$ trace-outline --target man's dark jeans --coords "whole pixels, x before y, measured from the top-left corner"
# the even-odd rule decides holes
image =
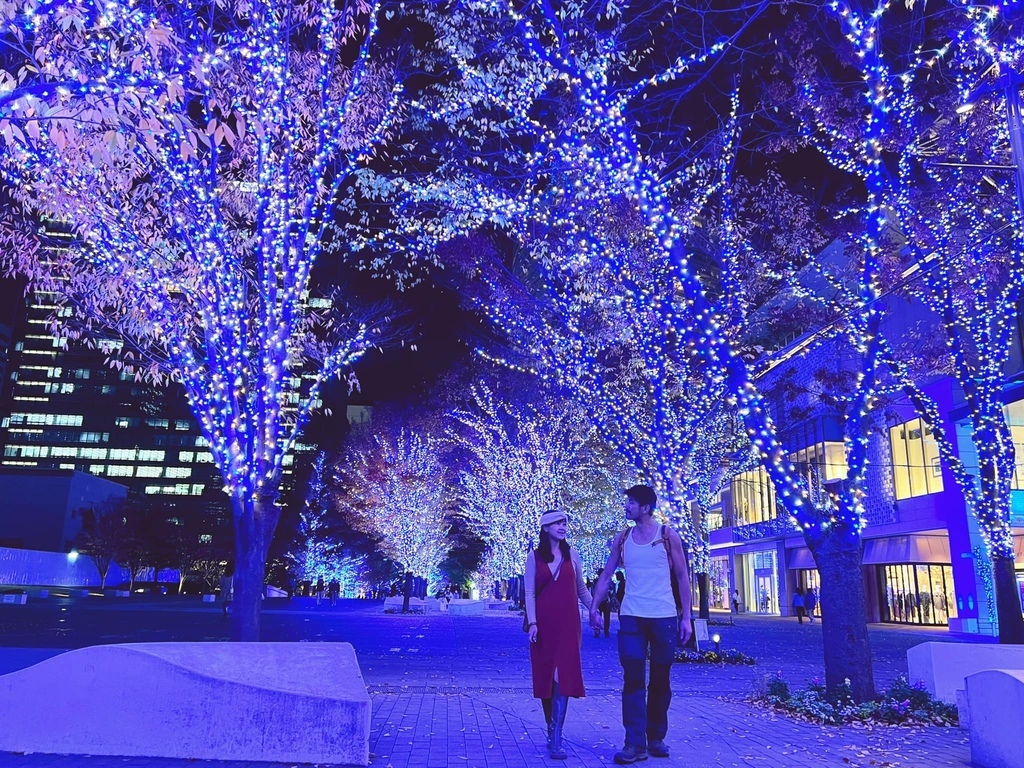
[[[677,618],[652,619],[621,615],[618,636],[619,655],[624,674],[624,683],[622,697],[622,718],[626,733],[625,744],[646,748],[649,740],[663,740],[667,734],[668,724],[667,713],[671,697],[669,672],[673,662],[678,632]],[[650,652],[650,679],[648,685],[646,671],[648,648]]]

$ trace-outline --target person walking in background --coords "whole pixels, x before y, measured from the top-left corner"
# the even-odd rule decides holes
[[[615,572],[616,588],[616,598],[618,605],[617,612],[621,611],[621,605],[625,596],[626,582],[625,573],[620,570]]]
[[[603,627],[604,637],[610,637],[610,630],[611,612],[619,610],[619,602],[617,596],[614,582],[610,583],[607,591],[599,606],[600,611],[603,619]],[[600,630],[594,629],[595,639],[601,636]]]
[[[804,616],[804,608],[805,608],[803,592],[800,588],[796,588],[792,600],[792,605],[798,619],[798,623],[802,624]]]
[[[625,730],[625,746],[613,756],[615,764],[629,764],[655,757],[669,757],[670,751],[664,740],[668,729],[668,710],[671,699],[670,674],[677,642],[685,645],[692,634],[690,580],[681,539],[674,530],[655,521],[653,515],[657,502],[656,492],[650,486],[638,485],[626,490],[625,516],[636,524],[618,533],[611,545],[611,553],[595,588],[595,595],[605,594],[616,569],[621,565],[630,580],[620,608],[618,643],[620,662],[623,668],[622,719]],[[602,619],[595,602],[590,609],[590,625],[597,630]],[[649,684],[647,680],[648,657],[650,663]],[[672,587],[678,588],[678,600]]]
[[[316,604],[319,605],[324,596],[325,590],[325,584],[323,576],[319,576],[316,583]]]
[[[340,585],[336,578],[333,578],[328,585],[328,592],[332,606],[336,605],[340,590]]]
[[[733,613],[738,614],[740,610],[740,595],[737,588],[734,592],[732,597]]]
[[[814,614],[818,603],[815,589],[811,586],[807,591],[805,599],[805,606],[809,621],[812,625],[814,622]]]
[[[582,635],[578,601],[592,610],[592,598],[586,588],[579,554],[566,543],[568,518],[565,513],[550,509],[541,515],[538,547],[528,555],[524,568],[526,591],[525,605],[534,697],[541,699],[547,727],[547,746],[551,757],[555,759],[568,758],[563,743],[563,731],[569,697],[579,698],[585,696],[580,655]]]
[[[230,565],[221,577],[219,581],[220,595],[223,614],[228,616],[229,606],[233,599],[233,569]]]

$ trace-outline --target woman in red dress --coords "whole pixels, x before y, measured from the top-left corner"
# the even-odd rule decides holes
[[[580,653],[582,638],[581,621],[577,600],[589,609],[592,599],[586,587],[578,554],[565,540],[568,522],[566,513],[550,509],[540,517],[540,545],[528,556],[525,568],[526,604],[534,696],[541,699],[548,728],[548,748],[552,758],[564,759],[568,756],[562,745],[562,734],[569,697],[583,697],[585,693],[582,677]]]

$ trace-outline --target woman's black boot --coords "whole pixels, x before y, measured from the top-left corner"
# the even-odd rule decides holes
[[[562,745],[563,731],[567,708],[568,698],[560,693],[556,682],[553,689],[552,704],[552,721],[551,738],[549,746],[549,752],[552,759],[567,759],[567,753]]]

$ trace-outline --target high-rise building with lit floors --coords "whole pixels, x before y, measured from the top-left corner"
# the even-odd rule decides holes
[[[56,308],[51,295],[40,293],[29,295],[15,325],[3,391],[0,433],[3,443],[2,465],[76,470],[111,479],[128,487],[134,495],[162,503],[173,516],[173,509],[198,509],[225,520],[230,516],[228,501],[212,457],[180,387],[172,384],[158,387],[138,380],[132,372],[114,369],[105,361],[124,344],[119,340],[101,340],[94,349],[53,336],[49,320]]]

